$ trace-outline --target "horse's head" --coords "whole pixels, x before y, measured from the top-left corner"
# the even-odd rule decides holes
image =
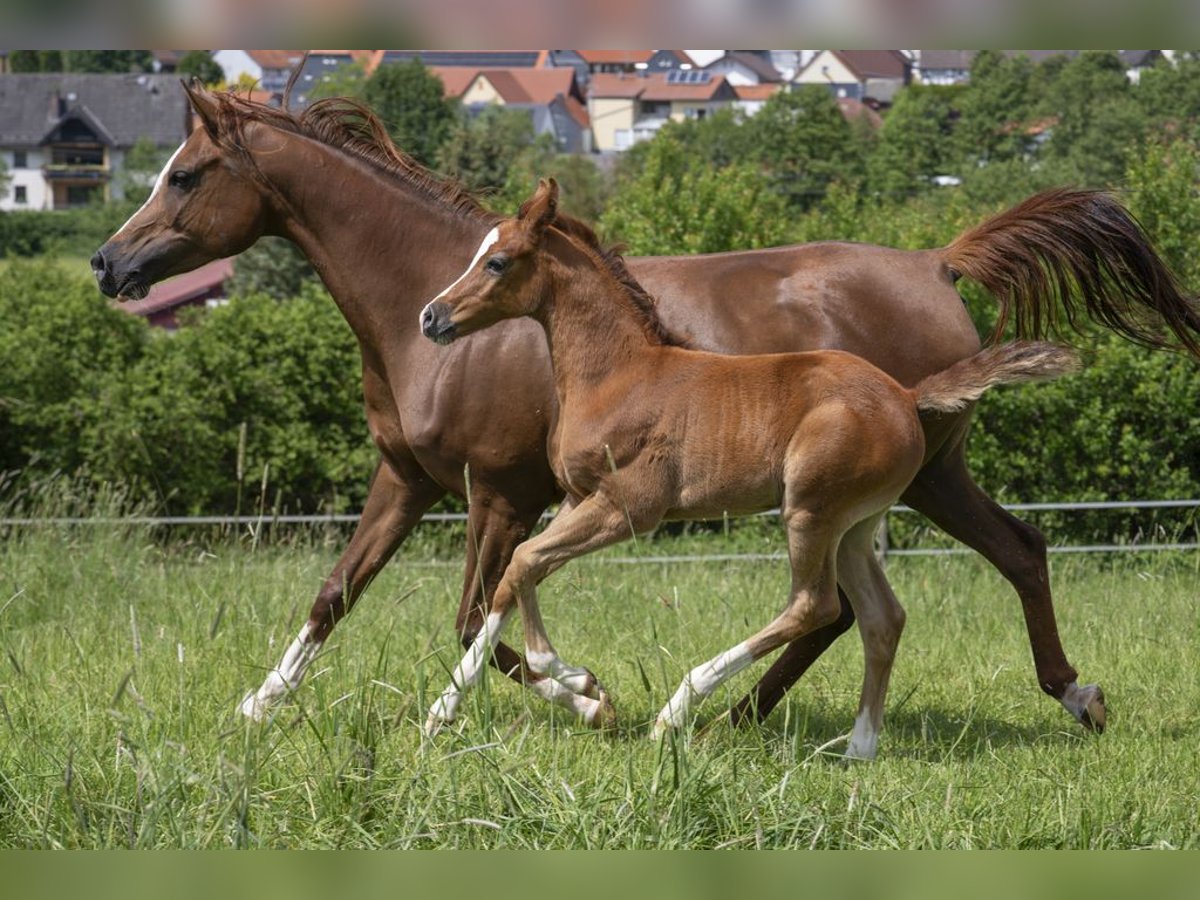
[[[248,248],[263,232],[267,213],[264,187],[257,181],[248,155],[231,151],[230,129],[234,127],[230,111],[224,109],[221,99],[201,87],[183,85],[200,123],[173,155],[159,175],[148,200],[95,254],[90,262],[101,291],[108,296],[137,299],[145,296],[153,283]]]
[[[420,315],[420,326],[425,336],[438,343],[447,343],[504,319],[530,315],[536,311],[542,298],[544,281],[538,254],[548,227],[557,216],[558,187],[555,179],[541,180],[534,196],[523,204],[517,216],[503,221],[487,234],[465,272],[424,307]]]

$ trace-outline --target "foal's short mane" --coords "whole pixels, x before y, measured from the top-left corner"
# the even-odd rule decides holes
[[[630,306],[637,316],[648,340],[653,344],[682,347],[690,347],[689,341],[670,330],[660,318],[655,300],[628,270],[621,254],[622,245],[618,244],[608,248],[603,247],[593,229],[583,221],[559,211],[553,223],[554,227],[565,234],[617,282]]]
[[[256,102],[230,91],[213,93],[219,108],[219,128],[215,140],[225,150],[246,154],[243,129],[248,122],[261,122],[281,130],[301,135],[359,158],[414,187],[429,198],[464,216],[494,223],[500,218],[484,208],[465,187],[456,181],[439,177],[394,144],[378,116],[365,105],[351,98],[336,97],[317,100],[298,113]]]

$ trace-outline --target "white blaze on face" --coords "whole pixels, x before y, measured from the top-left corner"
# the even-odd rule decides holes
[[[132,221],[148,208],[164,187],[169,174],[176,159],[186,144],[186,139],[174,152],[158,175],[151,193],[144,203],[121,227],[114,236],[115,240],[129,225]]]
[[[498,240],[499,235],[498,226],[488,232],[467,268],[455,281],[440,292],[422,311],[419,315],[419,323],[423,321],[425,310],[446,295],[472,272],[479,261],[493,244]]]

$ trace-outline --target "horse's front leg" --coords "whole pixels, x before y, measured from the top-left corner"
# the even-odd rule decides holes
[[[241,713],[254,720],[262,721],[283,697],[298,686],[311,663],[339,620],[348,613],[355,602],[425,513],[444,493],[413,460],[397,457],[396,468],[384,459],[378,463],[363,511],[350,542],[318,594],[307,621],[276,667],[271,670],[258,690],[247,695],[239,706]]]

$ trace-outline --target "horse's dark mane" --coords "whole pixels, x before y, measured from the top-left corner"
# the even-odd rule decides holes
[[[651,343],[668,346],[689,347],[689,342],[669,329],[659,316],[655,300],[627,269],[621,252],[623,248],[620,244],[604,248],[594,230],[583,221],[559,211],[553,223],[554,227],[569,237],[617,282],[630,306],[637,316],[647,338]]]
[[[349,97],[336,97],[317,100],[298,113],[256,102],[231,92],[213,93],[219,107],[220,125],[214,139],[225,149],[245,154],[243,127],[250,122],[258,122],[309,138],[363,160],[414,187],[424,195],[464,216],[494,223],[499,217],[484,208],[466,188],[456,181],[440,177],[423,166],[394,144],[378,116],[365,105]]]

